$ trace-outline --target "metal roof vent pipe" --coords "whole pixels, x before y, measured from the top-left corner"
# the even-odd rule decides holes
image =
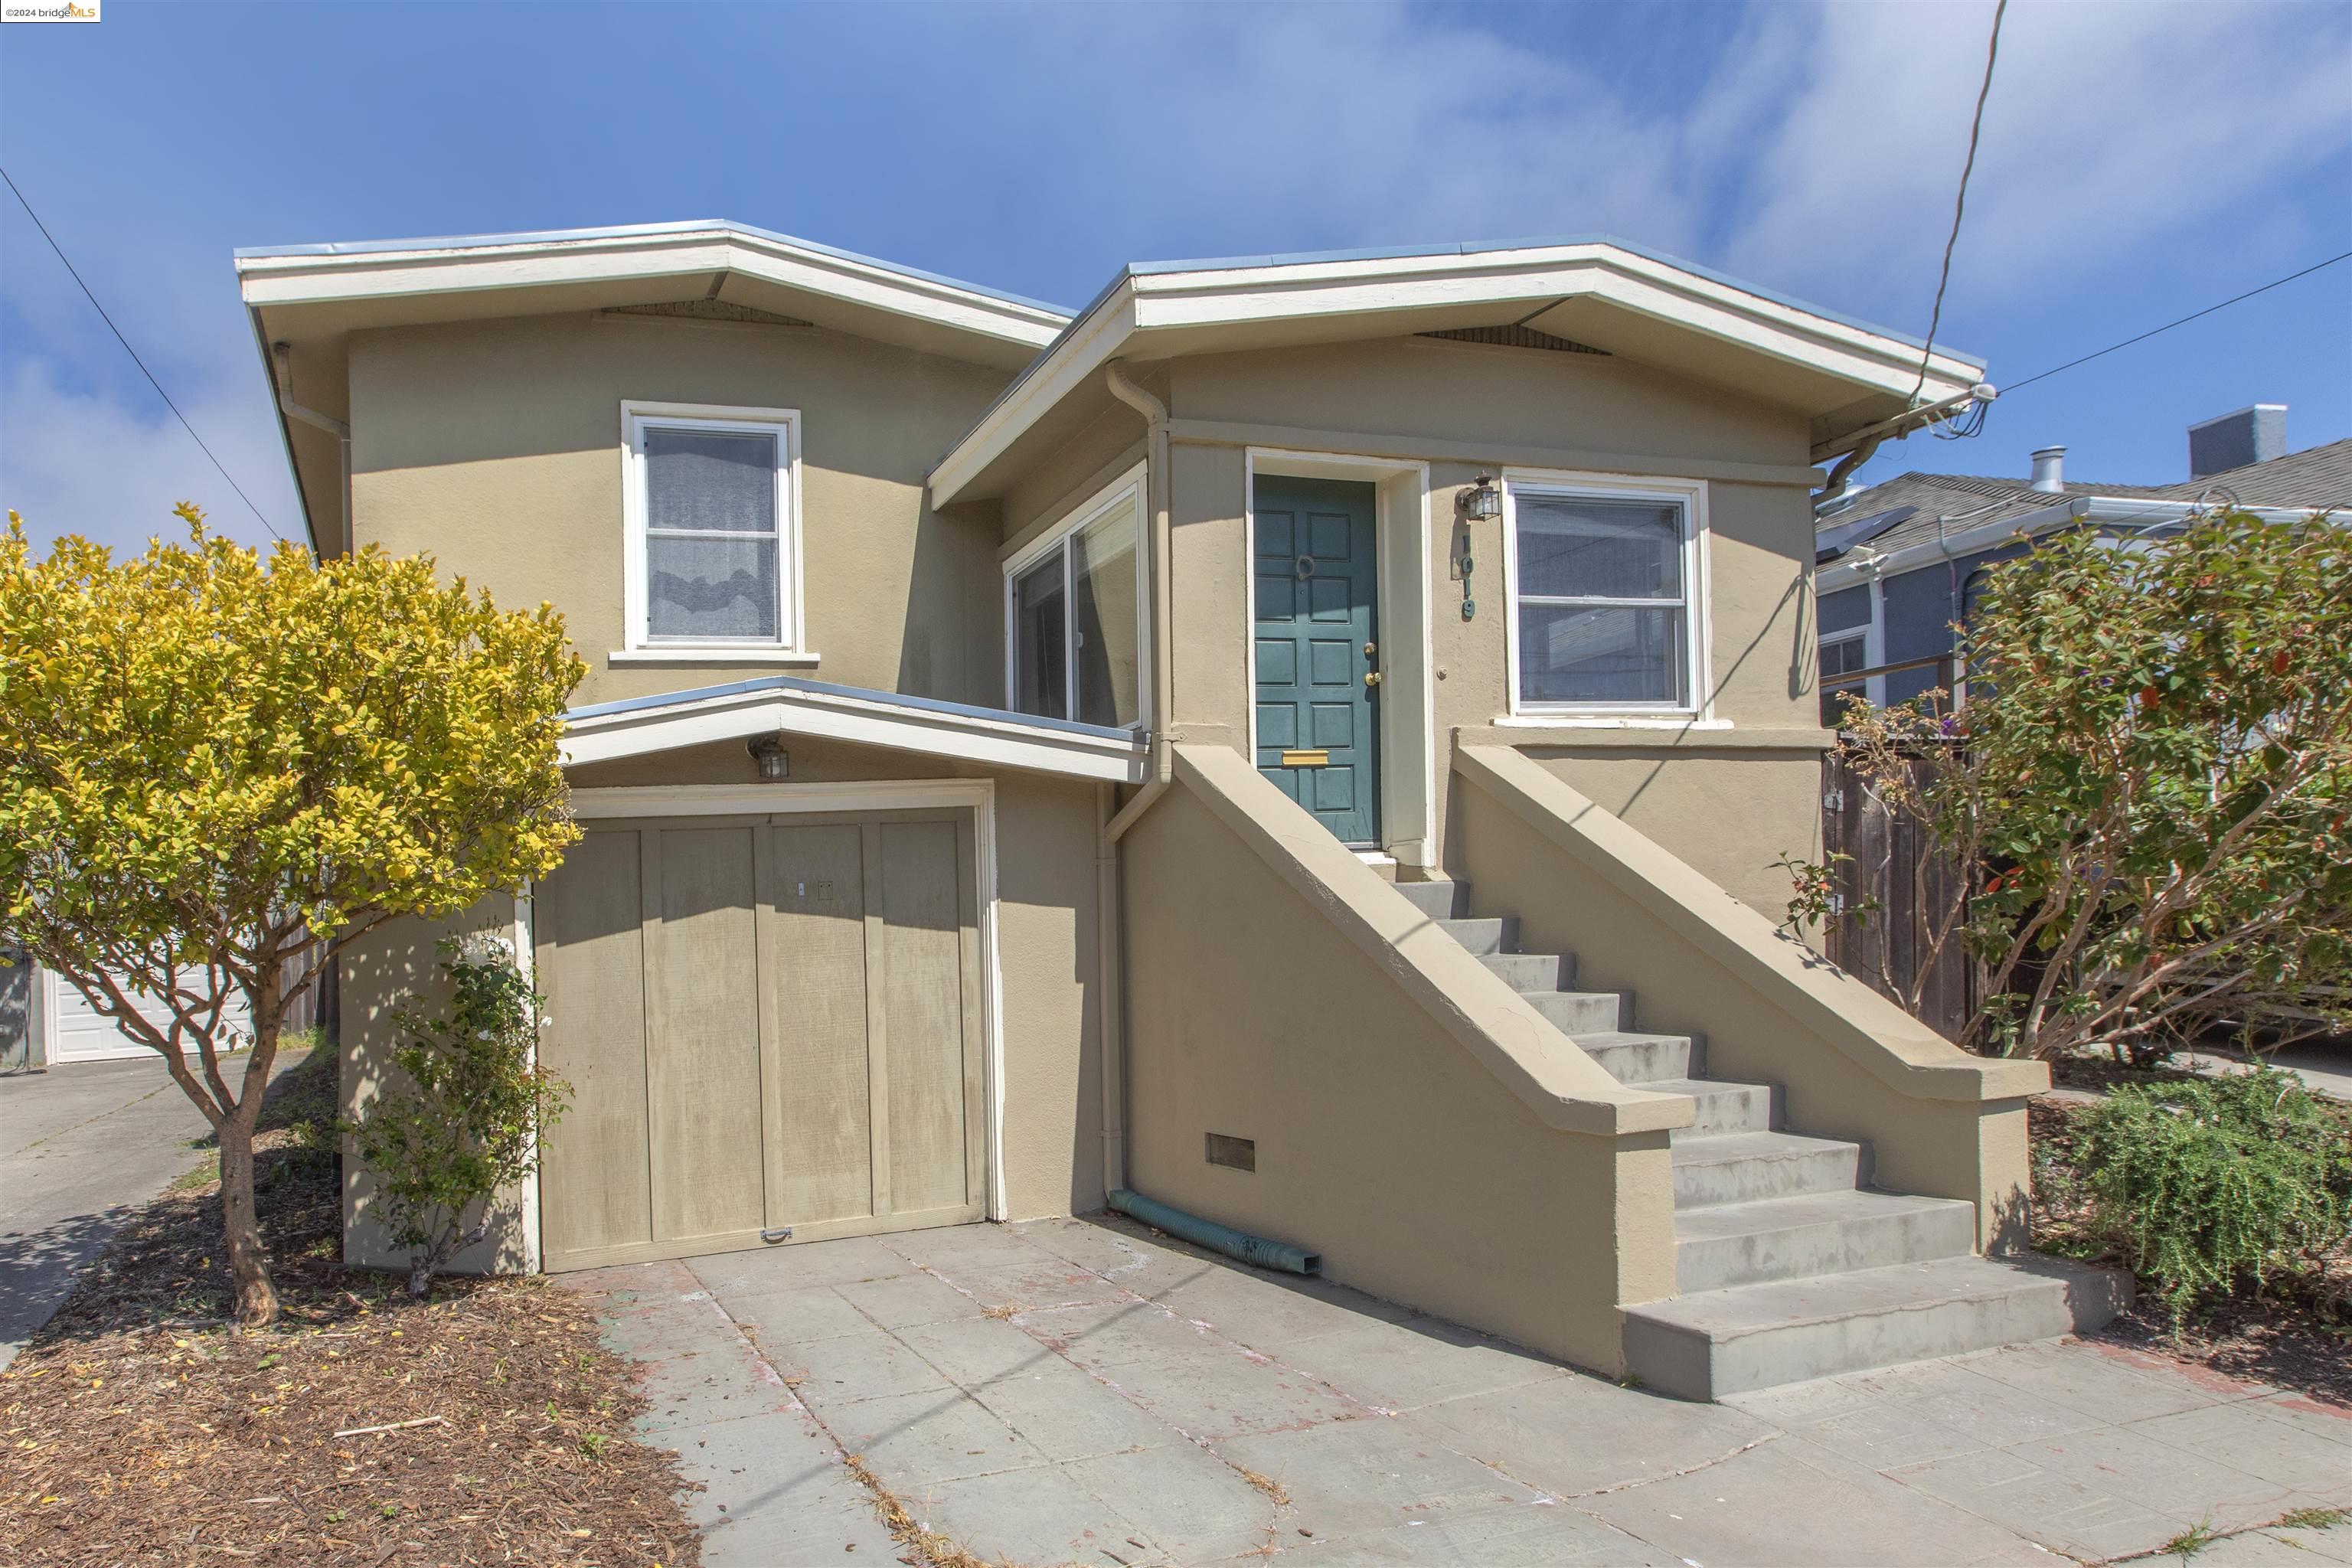
[[[2035,450],[2032,455],[2031,489],[2036,491],[2049,493],[2063,493],[2064,489],[2063,469],[2066,447],[2053,446]]]

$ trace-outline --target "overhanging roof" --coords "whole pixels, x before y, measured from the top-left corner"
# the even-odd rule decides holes
[[[266,361],[272,342],[289,344],[297,400],[334,419],[348,420],[348,341],[352,332],[372,328],[713,300],[1008,372],[1028,365],[1070,320],[1052,305],[723,219],[604,228],[243,248],[235,253],[240,287]],[[340,480],[333,437],[308,426],[288,426],[280,420],[309,516]]]
[[[1111,402],[1099,373],[1106,363],[1490,326],[1518,325],[1612,352],[1699,381],[1726,385],[1809,417],[1815,449],[1918,406],[1961,396],[1982,378],[1982,362],[1939,348],[1930,356],[1917,340],[1820,310],[1608,237],[1389,251],[1350,251],[1129,266],[1031,365],[930,474],[934,504],[998,493],[1030,456],[1057,442]]]
[[[768,734],[802,735],[877,746],[961,762],[1118,783],[1141,782],[1148,743],[1139,732],[869,689],[777,676],[581,707],[566,712],[561,760],[568,767]]]

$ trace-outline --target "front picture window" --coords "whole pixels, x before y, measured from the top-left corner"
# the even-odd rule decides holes
[[[1529,707],[1623,707],[1686,709],[1692,704],[1689,506],[1681,497],[1602,497],[1514,486],[1511,521],[1515,569],[1513,608],[1518,701]]]

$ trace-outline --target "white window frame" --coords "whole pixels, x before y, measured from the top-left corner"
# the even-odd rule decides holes
[[[1133,555],[1137,580],[1138,721],[1125,729],[1148,731],[1152,721],[1151,626],[1146,555],[1150,544],[1144,499],[1145,467],[1139,463],[1074,507],[1060,520],[1004,560],[1002,569],[1005,710],[1016,712],[1018,637],[1014,595],[1017,580],[1057,551],[1061,557],[1064,602],[1066,718],[1060,721],[1079,722],[1075,616],[1076,603],[1071,542],[1080,533],[1126,507],[1135,521]]]
[[[1682,722],[1711,722],[1714,682],[1709,660],[1708,491],[1707,482],[1554,470],[1506,468],[1503,477],[1503,544],[1508,710],[1512,717],[1591,716],[1607,719],[1654,717]],[[1622,702],[1534,702],[1523,698],[1519,664],[1521,591],[1517,543],[1517,506],[1520,493],[1572,496],[1597,500],[1679,503],[1682,515],[1686,691],[1680,703]],[[1657,607],[1673,602],[1654,599],[1591,599],[1592,605]]]
[[[802,556],[802,449],[799,410],[626,400],[621,405],[625,511],[625,641],[619,657],[655,662],[667,659],[751,662],[773,658],[811,658],[804,647]],[[647,550],[648,499],[644,435],[648,427],[688,427],[710,431],[770,435],[777,439],[778,635],[772,638],[736,637],[656,638],[649,635]]]

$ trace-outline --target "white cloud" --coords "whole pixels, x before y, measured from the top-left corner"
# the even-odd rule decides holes
[[[150,389],[140,410],[107,394],[69,391],[51,362],[16,355],[0,390],[0,502],[24,515],[28,534],[41,549],[60,534],[73,531],[123,551],[137,551],[154,534],[176,535],[181,526],[170,509],[183,499],[199,503],[220,531],[250,542],[268,542],[268,533]],[[283,534],[299,540],[302,527],[274,424],[259,399],[216,393],[181,405],[223,461]]]

